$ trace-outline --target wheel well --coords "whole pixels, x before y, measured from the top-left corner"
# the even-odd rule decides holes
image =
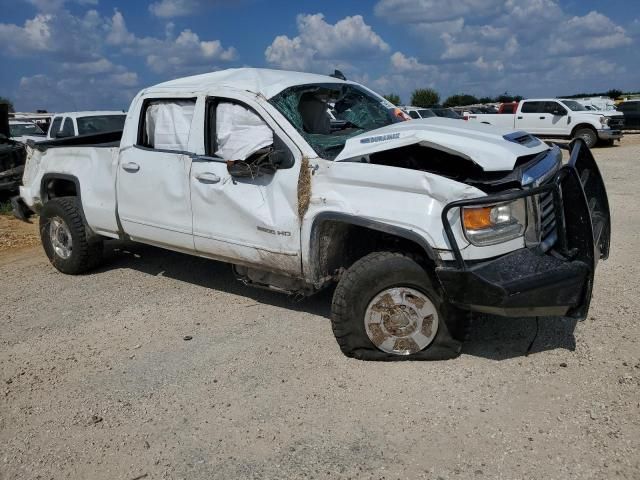
[[[591,129],[593,132],[597,134],[596,129],[591,124],[587,124],[583,123],[584,124],[579,124],[574,127],[571,133],[571,137],[573,138],[578,130],[585,128]]]
[[[380,230],[372,226],[359,225],[339,220],[325,220],[314,226],[312,238],[311,252],[313,275],[315,281],[322,284],[338,278],[344,270],[348,268],[359,259],[370,253],[377,251],[390,251],[406,253],[412,256],[427,268],[433,268],[435,264],[434,253],[418,242],[394,232]]]
[[[43,203],[52,198],[70,196],[79,196],[79,191],[77,187],[77,183],[74,179],[63,177],[44,177],[42,183],[42,187],[41,196]]]

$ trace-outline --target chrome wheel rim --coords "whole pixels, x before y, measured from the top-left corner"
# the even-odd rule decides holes
[[[398,355],[409,355],[425,349],[433,340],[437,333],[439,322],[438,312],[432,301],[424,294],[414,289],[405,287],[394,287],[381,292],[374,297],[366,308],[364,319],[366,333],[373,344],[379,349],[387,353]]]
[[[70,231],[65,222],[59,217],[55,217],[50,220],[49,230],[49,234],[52,246],[56,255],[63,259],[68,259],[72,253],[72,239]]]

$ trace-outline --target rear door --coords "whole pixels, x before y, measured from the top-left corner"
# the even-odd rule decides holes
[[[300,230],[297,208],[297,188],[301,157],[300,152],[261,105],[251,96],[245,96],[235,91],[220,90],[218,94],[208,97],[198,129],[203,129],[203,143],[193,147],[205,153],[193,158],[190,179],[195,249],[205,255],[239,264],[253,264],[260,268],[297,276],[301,275]],[[278,152],[285,161],[276,171],[262,171],[242,177],[230,174],[227,161],[240,161],[236,166],[256,163],[261,154],[251,152],[260,146],[260,152],[270,148]]]
[[[549,130],[550,117],[545,110],[545,102],[541,101],[523,101],[520,111],[516,113],[516,119],[515,128],[523,130],[536,135],[546,135]]]
[[[138,115],[139,126],[134,145],[122,145],[118,165],[117,184],[118,214],[124,230],[133,240],[188,251],[193,251],[192,219],[190,201],[189,172],[191,164],[190,152],[187,151],[196,98],[146,98],[140,102],[134,115]]]

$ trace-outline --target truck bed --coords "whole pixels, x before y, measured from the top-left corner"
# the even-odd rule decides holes
[[[20,188],[20,196],[30,209],[37,211],[46,199],[48,192],[53,190],[55,196],[58,185],[62,182],[68,182],[63,192],[72,187],[82,199],[82,204],[85,216],[96,232],[111,237],[118,237],[118,227],[116,217],[116,193],[115,189],[121,131],[97,134],[73,137],[38,143],[30,143],[23,178],[23,184]]]

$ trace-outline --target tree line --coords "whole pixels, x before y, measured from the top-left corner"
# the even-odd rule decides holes
[[[477,97],[473,95],[461,93],[452,95],[446,98],[442,104],[445,107],[454,107],[478,104],[499,103],[507,103],[522,100],[524,97],[520,95],[512,95],[505,91],[504,93],[495,97],[483,96],[485,97]],[[410,98],[410,105],[425,108],[440,104],[441,99],[439,94],[434,88],[420,88],[413,91]],[[612,89],[602,93],[583,93],[558,97],[559,98],[575,98],[597,96],[604,96],[615,99],[624,95],[632,94],[635,92],[626,92],[616,89]],[[396,105],[402,105],[401,97],[393,92],[384,96],[387,100]]]

